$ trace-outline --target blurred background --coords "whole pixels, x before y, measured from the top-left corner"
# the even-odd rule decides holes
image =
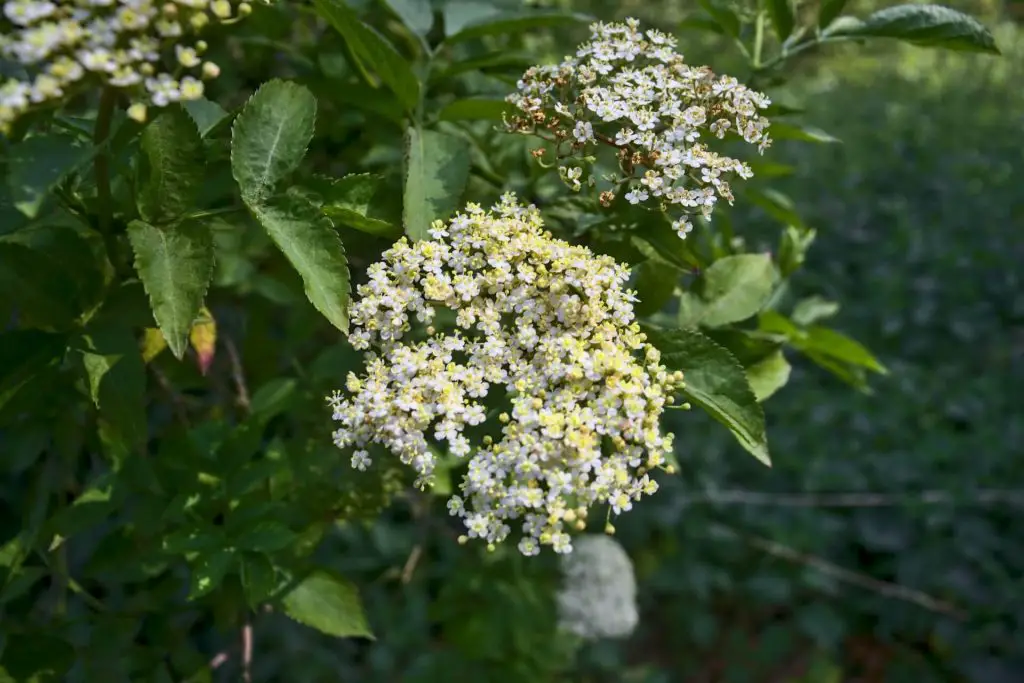
[[[675,425],[682,474],[619,521],[617,536],[635,561],[639,588],[640,626],[628,640],[592,642],[570,656],[553,637],[549,569],[508,557],[481,560],[440,539],[402,582],[396,579],[420,533],[401,509],[370,529],[347,529],[323,557],[361,579],[377,641],[371,644],[330,641],[271,614],[258,629],[254,674],[262,680],[335,681],[588,681],[779,683],[1024,681],[1024,535],[1020,523],[1024,488],[1024,238],[1024,58],[1023,5],[959,0],[951,6],[972,13],[995,30],[1003,58],[924,50],[886,42],[832,49],[800,62],[787,85],[770,91],[776,100],[805,110],[803,120],[842,141],[832,144],[779,141],[764,160],[792,167],[788,175],[758,180],[787,194],[819,236],[794,287],[843,303],[833,325],[866,344],[892,371],[863,395],[799,358],[789,385],[766,404],[775,467],[767,469],[742,452],[722,428],[692,413]],[[634,16],[677,35],[687,60],[727,73],[742,60],[726,40],[678,28],[699,6],[688,0],[572,1],[558,4],[608,20]],[[753,240],[777,233],[777,224],[757,208],[739,206],[732,212],[736,232]],[[531,48],[557,58],[582,35],[538,32]],[[861,17],[887,3],[855,0],[845,12]],[[802,494],[809,492],[858,492],[856,499]]]

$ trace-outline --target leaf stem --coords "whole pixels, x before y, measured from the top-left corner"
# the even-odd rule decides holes
[[[766,14],[762,7],[762,3],[758,2],[758,12],[755,24],[755,32],[752,59],[752,65],[755,70],[760,69],[763,49],[764,35],[764,22]]]
[[[110,161],[109,150],[106,145],[110,136],[112,120],[117,98],[117,91],[113,88],[108,86],[102,90],[100,98],[99,107],[94,130],[94,144],[100,148],[94,159],[94,170],[97,187],[97,200],[100,231],[107,237],[109,235],[112,217],[112,208],[110,180]]]

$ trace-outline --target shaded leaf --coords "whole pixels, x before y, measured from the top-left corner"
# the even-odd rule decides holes
[[[0,242],[0,304],[5,304],[0,310],[17,310],[22,326],[62,328],[68,325],[81,312],[77,299],[81,292],[71,274],[44,253],[19,244],[8,242]]]
[[[672,297],[679,279],[679,272],[674,268],[655,261],[646,261],[633,268],[636,279],[633,287],[637,293],[638,300],[634,305],[634,310],[637,316],[644,316],[651,315],[661,310]]]
[[[314,205],[298,196],[276,197],[263,205],[249,207],[251,211],[278,247],[285,255],[302,278],[307,298],[333,325],[343,332],[347,331],[350,284],[348,266],[342,242],[330,223]]]
[[[713,263],[702,276],[701,296],[706,304],[700,315],[701,324],[716,327],[748,319],[756,314],[770,298],[777,279],[777,273],[770,256],[766,254],[744,254],[721,258]]]
[[[766,358],[746,368],[747,376],[750,385],[758,402],[762,402],[784,386],[788,381],[791,371],[791,367],[781,350],[778,350]]]
[[[253,395],[251,402],[251,409],[253,416],[266,420],[271,418],[284,411],[295,394],[299,383],[293,378],[275,378],[260,387]]]
[[[188,599],[194,600],[215,590],[221,585],[234,560],[234,553],[231,549],[219,548],[209,552],[201,554],[191,568],[191,578]]]
[[[30,219],[36,217],[50,191],[66,176],[91,159],[91,150],[73,135],[60,133],[33,136],[11,147],[8,152],[8,181],[14,206]]]
[[[438,118],[445,121],[464,120],[489,120],[502,121],[504,115],[511,113],[513,108],[508,102],[499,99],[467,98],[456,100],[443,107],[438,114]]]
[[[430,130],[423,131],[410,126],[406,136],[407,149],[404,197],[404,223],[406,234],[414,240],[429,239],[428,231],[433,220],[449,218],[458,207],[469,176],[470,158],[467,142],[461,138]]]
[[[754,190],[749,190],[745,196],[753,203],[761,208],[772,217],[785,225],[794,226],[801,229],[806,229],[803,219],[797,212],[793,203],[787,196],[770,188],[765,188]]]
[[[198,99],[182,101],[181,105],[193,120],[199,132],[200,137],[204,138],[224,121],[230,117],[229,113],[218,104],[202,96]]]
[[[420,84],[409,63],[386,39],[369,26],[362,22],[343,0],[314,0],[314,5],[320,15],[339,32],[354,55],[377,73],[382,81],[392,90],[409,111],[414,110],[420,100]]]
[[[420,36],[425,36],[432,29],[434,18],[430,0],[383,0],[397,15],[409,29]]]
[[[824,29],[830,25],[842,12],[849,0],[823,0],[819,6],[818,23],[819,28]]]
[[[17,392],[25,384],[40,374],[44,368],[59,363],[63,358],[67,342],[66,335],[33,330],[21,329],[0,334],[0,407],[4,406]]]
[[[146,379],[144,365],[136,338],[129,327],[105,327],[91,328],[82,339],[82,358],[88,381],[90,397],[99,411],[101,426],[115,443],[116,455],[122,455],[133,450],[145,442],[147,432],[145,402]]]
[[[732,37],[738,37],[740,30],[740,20],[737,14],[727,7],[720,5],[714,0],[698,0],[700,5],[722,28],[725,33]]]
[[[269,520],[264,520],[237,533],[232,539],[233,544],[238,548],[244,550],[269,553],[282,550],[290,545],[297,539],[297,535],[280,522]]]
[[[776,140],[782,140],[786,139],[827,144],[842,143],[839,139],[818,128],[785,121],[776,121],[771,124],[770,131],[771,137]]]
[[[213,275],[214,257],[212,233],[206,223],[190,220],[165,228],[160,228],[141,221],[132,221],[128,227],[128,237],[135,255],[135,265],[149,298],[155,319],[172,353],[180,360],[184,356],[191,328],[198,315]]]
[[[236,119],[232,129],[231,162],[233,175],[239,186],[244,200],[248,203],[262,201],[272,192],[275,185],[299,166],[314,132],[317,106],[315,97],[303,86],[280,80],[273,80],[262,85],[250,99]]]
[[[293,619],[329,635],[340,637],[363,637],[373,639],[356,587],[352,583],[337,575],[326,570],[317,570],[303,578],[283,596],[282,601],[285,613]]]
[[[278,579],[276,570],[269,558],[262,554],[252,553],[247,553],[244,557],[241,564],[241,579],[246,598],[250,606],[254,607],[269,598],[278,587]]]
[[[776,35],[780,41],[784,41],[791,35],[795,22],[793,10],[789,0],[768,0],[767,7]]]
[[[139,214],[143,220],[152,223],[163,223],[178,218],[192,207],[199,190],[206,177],[202,141],[195,123],[181,106],[171,106],[159,116],[143,131],[140,144],[141,150],[137,202]]]
[[[929,4],[907,4],[883,9],[873,13],[861,22],[847,22],[833,27],[826,35],[847,35],[894,38],[923,47],[932,47],[960,51],[969,51],[999,54],[994,38],[987,28],[974,18],[951,8]]]
[[[401,226],[391,220],[391,215],[402,213],[395,206],[393,199],[386,194],[383,179],[379,176],[368,174],[350,174],[338,179],[325,179],[313,187],[320,197],[322,212],[336,224],[341,224],[373,235],[390,238],[396,238],[402,234]]]
[[[462,21],[466,14],[466,6],[474,3],[450,3],[453,6],[446,6],[444,15],[447,38],[446,42],[450,43],[472,39],[490,35],[513,34],[540,28],[546,28],[569,24],[590,23],[595,18],[587,14],[550,10],[544,10],[525,12],[504,12],[494,13],[474,20]],[[457,7],[462,4],[461,16],[456,15]]]
[[[683,371],[685,385],[684,392],[691,401],[705,410],[718,421],[728,427],[738,442],[750,453],[769,466],[770,462],[763,410],[755,396],[742,366],[730,352],[704,335],[694,330],[667,330],[644,326],[644,331],[653,345],[661,351],[662,361],[669,369]]]

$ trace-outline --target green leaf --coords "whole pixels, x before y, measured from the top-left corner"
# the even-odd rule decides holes
[[[770,256],[766,254],[745,254],[721,258],[713,263],[702,276],[701,296],[706,305],[701,312],[700,321],[704,326],[717,327],[748,319],[756,314],[769,299],[777,281],[777,272]]]
[[[341,241],[331,224],[316,207],[307,200],[294,196],[276,197],[263,205],[249,207],[254,215],[302,278],[307,299],[336,327],[344,333],[348,328],[348,311],[350,292],[349,272],[345,252]]]
[[[11,147],[8,152],[8,181],[15,207],[29,218],[37,217],[50,191],[69,174],[88,161],[91,156],[90,150],[75,136],[62,133],[30,137]]]
[[[520,74],[527,68],[533,64],[533,59],[523,54],[510,54],[506,49],[487,53],[480,56],[461,59],[442,70],[433,70],[430,77],[431,81],[441,81],[469,71],[480,71],[486,73],[509,73]]]
[[[817,296],[813,296],[804,299],[797,303],[791,315],[792,320],[798,325],[804,326],[812,324],[820,320],[829,318],[835,315],[839,310],[839,303],[827,300]]]
[[[681,370],[684,374],[684,392],[691,401],[705,410],[715,419],[729,428],[738,442],[749,452],[765,464],[770,466],[770,460],[763,411],[755,396],[742,366],[730,352],[704,335],[694,330],[663,330],[644,325],[644,331],[653,345],[661,351],[663,364],[671,370]]]
[[[826,28],[840,15],[847,4],[848,0],[822,0],[819,8],[818,27],[822,29]]]
[[[262,554],[246,553],[243,558],[241,565],[241,579],[246,598],[251,607],[255,607],[270,597],[277,588],[278,584],[277,572],[269,558]]]
[[[315,190],[320,196],[322,202],[321,211],[335,223],[343,225],[377,236],[393,239],[399,237],[402,233],[401,227],[390,220],[390,214],[401,213],[395,206],[393,199],[387,195],[382,177],[369,174],[350,174],[338,179],[328,179],[316,185]]]
[[[768,0],[767,7],[776,35],[780,41],[785,41],[791,34],[795,24],[793,9],[789,0]]]
[[[426,36],[430,31],[433,25],[434,19],[430,0],[384,0],[385,4],[394,12],[411,31],[420,36]]]
[[[298,387],[298,382],[291,378],[276,378],[269,381],[256,390],[251,400],[251,409],[253,416],[267,421],[286,410]]]
[[[631,244],[647,258],[670,266],[683,273],[690,273],[701,268],[701,263],[685,240],[681,239],[665,220],[647,220],[631,238]]]
[[[231,115],[218,104],[203,97],[198,99],[185,101],[180,104],[193,120],[199,132],[200,137],[204,138]]]
[[[639,317],[651,315],[660,311],[672,297],[679,279],[679,274],[676,269],[656,261],[645,261],[632,270],[636,277],[634,287],[637,293],[638,300],[634,305],[635,314]]]
[[[842,35],[895,38],[918,46],[940,48],[958,51],[968,51],[1001,54],[990,31],[973,17],[947,7],[929,4],[907,4],[888,8],[875,12],[860,22],[848,22],[827,32],[828,36]]]
[[[490,35],[515,34],[538,28],[549,28],[558,26],[592,22],[595,18],[590,15],[580,13],[551,10],[524,12],[501,12],[484,15],[482,11],[478,13],[479,19],[465,21],[466,13],[465,7],[475,3],[450,3],[445,9],[444,14],[447,37],[445,43],[452,43]],[[460,4],[462,16],[455,15]]]
[[[810,126],[801,125],[783,121],[776,121],[771,124],[770,129],[770,134],[773,139],[778,140],[788,139],[823,144],[832,144],[841,143],[841,140],[820,129]]]
[[[222,583],[234,560],[234,553],[231,549],[219,548],[210,552],[201,554],[191,568],[191,578],[188,599],[194,600],[216,590]]]
[[[721,35],[725,35],[726,31],[724,27],[715,19],[708,16],[697,15],[688,17],[679,23],[679,28],[683,30],[691,29]]]
[[[71,274],[45,253],[22,245],[10,242],[0,242],[0,310],[16,310],[23,326],[62,328],[66,326],[81,312],[77,299],[81,293]]]
[[[232,539],[233,545],[242,550],[270,553],[280,551],[292,544],[297,538],[296,534],[279,522],[268,520],[263,520],[237,533]]]
[[[727,7],[720,5],[714,0],[698,0],[700,5],[722,28],[725,33],[734,38],[738,37],[741,25],[739,17],[735,12]]]
[[[747,190],[746,198],[784,225],[790,225],[802,229],[807,229],[802,217],[797,212],[791,199],[776,190],[770,188]]]
[[[6,634],[5,646],[0,657],[1,672],[5,670],[12,680],[18,683],[54,683],[65,680],[64,676],[76,661],[75,650],[71,643],[50,633],[39,631],[23,631]]]
[[[343,0],[314,0],[314,4],[319,14],[339,32],[356,58],[364,62],[371,67],[402,102],[408,111],[414,110],[419,102],[420,92],[420,84],[408,61],[383,37],[372,28],[361,21]]]
[[[404,192],[404,223],[406,234],[414,240],[429,239],[428,231],[433,220],[449,218],[459,205],[468,179],[470,167],[470,156],[467,142],[461,138],[438,132],[410,127],[407,132],[406,178]]]
[[[43,368],[59,363],[63,358],[67,342],[65,335],[33,330],[12,330],[0,335],[0,409],[17,393],[20,388],[42,373]]]
[[[334,637],[362,637],[373,639],[356,587],[345,579],[326,570],[317,570],[302,579],[282,597],[284,612],[293,619]]]
[[[888,370],[860,343],[835,330],[818,326],[812,326],[806,329],[806,337],[802,343],[802,347],[807,351],[816,352],[859,367],[881,374],[888,374]]]
[[[233,125],[231,147],[231,162],[233,175],[239,186],[244,200],[249,203],[262,201],[270,194],[277,183],[297,168],[304,156],[308,145],[314,133],[316,116],[316,99],[305,87],[281,80],[273,80],[262,85],[246,104]]]
[[[145,403],[146,378],[144,365],[136,338],[129,327],[103,327],[96,329],[90,329],[82,339],[82,358],[88,381],[90,397],[98,409],[102,425],[108,428],[111,436],[118,441],[119,451],[128,452],[145,443],[147,429]]]
[[[135,266],[148,295],[155,319],[175,358],[182,359],[188,346],[188,335],[198,315],[213,275],[214,255],[212,232],[206,223],[190,220],[165,228],[156,227],[142,221],[132,221],[128,227],[128,235],[135,257]]]
[[[141,149],[137,204],[140,217],[150,223],[164,223],[178,218],[192,207],[199,190],[206,178],[203,143],[196,125],[184,109],[177,105],[169,108],[144,129],[141,139]]]
[[[505,115],[512,111],[512,106],[504,100],[479,98],[457,99],[444,107],[438,114],[438,118],[444,121],[467,120],[490,120],[501,121]]]
[[[758,402],[762,402],[784,386],[788,381],[791,371],[791,367],[781,350],[777,350],[765,359],[750,366],[746,370],[748,380]]]

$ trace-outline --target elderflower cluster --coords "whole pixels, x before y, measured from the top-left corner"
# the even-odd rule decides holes
[[[577,539],[575,552],[561,560],[563,579],[557,598],[560,628],[587,640],[626,637],[634,631],[639,621],[637,602],[637,588],[633,564],[623,547],[612,538],[604,535],[585,535]]]
[[[689,67],[675,50],[676,39],[653,29],[641,33],[637,19],[626,19],[626,23],[592,24],[591,39],[560,64],[528,68],[509,100],[519,110],[506,122],[510,131],[539,135],[556,144],[561,178],[575,191],[581,190],[584,163],[601,144],[616,149],[621,174],[607,177],[615,188],[601,193],[601,202],[608,206],[619,192],[633,205],[655,205],[668,210],[675,220],[673,226],[682,239],[693,229],[690,217],[698,213],[709,218],[718,199],[734,200],[728,181],[733,177],[746,178],[753,176],[749,165],[711,150],[709,141],[737,136],[763,150],[769,146],[768,120],[758,114],[771,103],[767,97],[742,85],[732,76],[716,77],[707,66]]]
[[[80,0],[6,0],[0,20],[0,57],[24,67],[25,77],[0,81],[0,131],[7,131],[14,120],[34,105],[60,99],[77,86],[109,85],[124,90],[133,103],[129,111],[133,118],[144,121],[148,104],[161,107],[175,101],[198,99],[204,92],[203,80],[217,77],[220,67],[201,58],[208,45],[194,36],[212,21],[230,24],[251,12],[250,4],[233,0]]]
[[[369,282],[358,287],[359,300],[351,307],[350,343],[366,353],[366,374],[347,376],[347,389],[328,398],[339,426],[333,440],[339,448],[354,448],[351,465],[361,470],[371,466],[369,444],[381,444],[415,470],[419,487],[429,486],[438,460],[433,443],[446,442],[448,452],[469,462],[458,494],[447,502],[450,513],[462,518],[468,535],[494,545],[509,537],[513,520],[521,526],[520,552],[535,556],[545,544],[562,554],[572,551],[569,529],[584,529],[589,507],[606,502],[615,514],[628,510],[643,494],[653,494],[659,488],[649,472],[664,466],[674,441],[659,429],[659,418],[683,377],[662,367],[658,350],[648,344],[633,317],[634,293],[623,289],[629,270],[611,259],[551,237],[534,206],[523,206],[509,193],[489,213],[473,203],[447,223],[434,222],[430,239],[413,243],[401,239],[368,269]],[[441,334],[430,325],[441,310],[454,318],[453,329]],[[412,335],[412,316],[427,326],[425,340]]]

